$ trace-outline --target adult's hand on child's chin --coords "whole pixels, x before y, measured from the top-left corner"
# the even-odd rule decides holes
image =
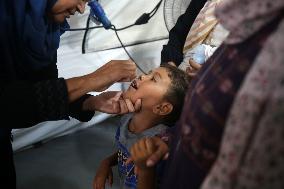
[[[119,101],[119,107],[120,109],[119,114],[123,114],[135,112],[139,112],[141,108],[142,102],[141,104],[141,99],[137,99],[135,103],[133,104],[131,100],[130,99],[126,99],[122,98]]]
[[[98,111],[111,114],[115,114],[119,113],[120,109],[119,108],[114,102],[118,102],[122,93],[121,91],[106,91],[108,92],[103,92],[98,95],[89,97],[88,100],[87,98],[83,104],[83,110],[96,111]]]
[[[94,111],[98,111],[111,114],[123,114],[140,111],[141,107],[141,99],[136,100],[134,104],[130,101],[132,100],[122,98],[122,92],[120,91],[106,91],[108,92],[103,92],[100,94],[96,96],[92,96],[85,100],[83,104],[83,110]]]

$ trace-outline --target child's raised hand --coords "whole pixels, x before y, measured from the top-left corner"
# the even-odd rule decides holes
[[[99,168],[93,181],[93,189],[104,189],[105,187],[105,183],[108,182],[111,187],[113,183],[113,176],[112,169],[110,165],[110,162],[106,159],[102,161]]]
[[[151,138],[143,138],[137,142],[132,146],[130,151],[131,153],[131,158],[133,162],[134,162],[136,167],[140,169],[145,169],[147,168],[146,163],[147,158],[153,153],[155,149],[154,149],[155,147],[153,143]]]
[[[154,157],[155,163],[156,163],[165,156],[168,152],[168,146],[158,137],[153,137],[149,138],[143,138],[133,145],[130,151],[131,153],[131,157],[128,162],[133,161],[135,165],[138,170],[143,169],[147,169],[154,165],[152,164],[151,163],[150,166],[148,161],[153,159]]]

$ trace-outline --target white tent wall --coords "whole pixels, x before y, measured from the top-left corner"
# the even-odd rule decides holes
[[[114,31],[107,31],[101,28],[90,32],[87,38],[86,50],[87,54],[81,54],[81,45],[84,31],[66,32],[61,38],[61,43],[58,52],[58,62],[57,64],[60,77],[68,78],[86,74],[92,72],[104,64],[113,59],[128,59],[127,55],[122,48],[118,48],[120,45],[115,35]],[[157,13],[146,25],[135,26],[124,31],[119,32],[122,41],[126,44],[132,44],[138,42],[148,41],[149,42],[127,47],[127,49],[139,65],[146,71],[158,66],[160,63],[160,54],[162,47],[167,41],[168,32],[165,26],[163,14],[163,3]],[[104,120],[110,116],[106,114],[97,112],[90,122],[82,123],[72,118],[70,121],[66,120],[44,122],[32,127],[23,129],[16,129],[12,131],[14,137],[13,146],[14,152],[29,147],[34,143],[45,141],[83,129],[94,125]],[[102,0],[101,3],[112,23],[118,28],[131,24],[144,12],[150,12],[160,0],[138,0],[134,1],[128,0],[122,0],[118,1],[114,0]],[[69,21],[71,28],[81,28],[85,26],[89,10],[83,15],[73,16]],[[107,90],[121,90],[129,85],[128,84],[115,84]]]
[[[156,5],[160,0],[137,0],[133,1],[127,0],[119,0],[121,1],[113,0],[102,0],[104,1],[99,1],[103,7],[112,24],[116,26],[116,28],[121,28],[132,24],[144,13],[149,13]],[[147,24],[143,25],[139,25],[131,27],[125,30],[119,31],[119,35],[124,44],[127,45],[135,43],[151,41],[167,38],[168,34],[163,16],[163,2],[160,7],[155,16],[152,17]],[[111,48],[120,47],[120,44],[113,30],[106,30],[102,28],[100,29],[90,30],[89,34],[87,38],[86,48],[87,52],[99,51]],[[79,28],[85,26],[87,18],[88,12],[84,16],[80,16],[76,18],[73,17],[70,21],[73,27]],[[66,34],[72,38],[72,40],[68,40],[67,44],[78,43],[78,36],[84,32],[73,32]],[[80,43],[79,48],[81,48],[81,39],[83,38],[83,34],[80,39],[79,37]],[[90,22],[90,26],[96,26],[94,23]],[[61,41],[64,43],[67,41]]]

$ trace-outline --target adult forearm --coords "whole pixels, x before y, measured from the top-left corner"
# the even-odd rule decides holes
[[[2,117],[3,126],[13,128],[23,128],[32,126],[40,122],[52,120],[68,119],[68,102],[65,82],[64,79],[54,79],[52,80],[42,81],[35,83],[20,81],[9,83],[3,83],[1,86],[1,98],[0,105],[3,110]]]
[[[93,89],[94,91],[96,87],[95,85],[95,81],[92,82],[88,76],[87,74],[86,76],[71,78],[66,80],[67,89],[69,98],[69,102],[72,102],[79,98],[85,94],[92,91]],[[92,87],[92,83],[94,83],[93,85]]]
[[[143,169],[139,170],[138,176],[138,180],[137,189],[152,189],[156,188],[156,186],[155,169],[153,168],[149,168],[147,169]]]
[[[85,75],[84,76],[71,78],[66,80],[67,90],[68,90],[69,102],[72,102],[79,98],[85,94],[89,92],[94,91],[99,92],[104,90],[108,87],[115,82],[115,79],[111,78],[106,75],[100,75],[99,73],[93,72],[93,73]]]
[[[100,92],[106,89],[111,85],[116,82],[121,81],[129,81],[135,78],[136,76],[136,67],[134,63],[130,61],[126,60],[112,60],[92,73],[88,74],[84,76],[72,78],[66,80],[67,88],[69,97],[69,101],[72,102],[88,92],[95,91]]]

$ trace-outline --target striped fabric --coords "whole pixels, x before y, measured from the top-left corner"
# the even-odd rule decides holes
[[[207,37],[217,24],[218,22],[215,16],[214,15],[215,8],[221,0],[209,0],[204,6],[201,10],[193,24],[191,29],[188,34],[184,47],[183,51],[186,52],[187,50],[192,48],[199,44],[201,44]]]

